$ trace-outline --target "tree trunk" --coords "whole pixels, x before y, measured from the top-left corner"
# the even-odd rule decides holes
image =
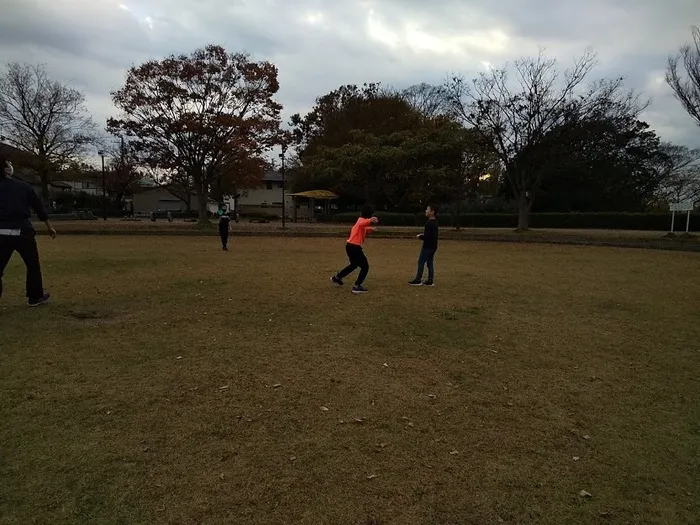
[[[517,231],[525,231],[529,229],[531,204],[531,201],[529,197],[529,192],[525,192],[523,191],[519,197],[518,216],[518,222]]]
[[[47,169],[42,169],[40,175],[40,180],[42,200],[44,205],[50,210],[50,202],[49,179],[49,174]]]
[[[198,185],[197,189],[199,222],[201,224],[207,224],[210,222],[208,216],[208,197],[207,193],[206,186],[202,185]]]
[[[460,230],[460,222],[461,208],[460,204],[461,204],[460,200],[458,199],[456,203],[456,211],[455,224],[455,228],[456,230]]]

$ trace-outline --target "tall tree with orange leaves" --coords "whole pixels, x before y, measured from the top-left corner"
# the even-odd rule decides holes
[[[244,185],[250,185],[251,174],[262,176],[263,154],[275,144],[279,133],[281,105],[274,98],[279,88],[276,67],[268,61],[254,62],[246,53],[229,54],[220,46],[210,45],[189,55],[171,56],[159,61],[153,60],[129,69],[124,87],[112,93],[112,100],[122,115],[108,120],[108,131],[126,135],[150,167],[184,174],[193,181],[198,200],[200,222],[207,222],[207,202],[213,187],[237,186],[237,180]]]

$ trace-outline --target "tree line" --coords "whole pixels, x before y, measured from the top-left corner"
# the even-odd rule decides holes
[[[375,83],[343,86],[317,98],[309,113],[293,115],[287,126],[282,125],[277,66],[267,61],[255,61],[246,53],[230,53],[220,46],[210,45],[191,53],[152,60],[129,68],[123,86],[111,93],[116,113],[105,122],[108,139],[87,111],[83,92],[50,78],[44,66],[10,63],[0,78],[0,131],[3,141],[23,152],[23,162],[38,174],[44,200],[48,201],[51,179],[76,177],[92,167],[85,160],[98,149],[108,165],[107,191],[119,202],[146,174],[189,203],[191,193],[198,196],[200,221],[207,221],[207,199],[219,200],[259,184],[266,169],[272,166],[270,151],[280,146],[291,154],[287,164],[293,190],[329,189],[339,194],[341,206],[351,208],[366,204],[389,211],[412,211],[428,203],[438,203],[458,213],[464,206],[518,210],[518,228],[528,229],[530,212],[639,211],[661,207],[670,201],[700,200],[700,150],[663,142],[640,116],[651,102],[624,86],[623,78],[592,79],[597,62],[594,52],[587,51],[566,70],[543,52],[482,73],[472,80],[454,74],[442,85],[417,84],[400,90]],[[692,28],[692,40],[667,61],[666,81],[690,116],[700,125],[700,29]]]

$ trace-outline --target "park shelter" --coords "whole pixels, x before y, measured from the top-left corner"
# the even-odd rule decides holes
[[[297,201],[305,199],[308,204],[309,216],[309,221],[312,221],[314,217],[315,201],[323,201],[324,205],[325,215],[330,215],[330,201],[340,198],[338,195],[328,190],[311,190],[292,194],[290,195],[295,199],[294,212],[294,221],[297,222]]]

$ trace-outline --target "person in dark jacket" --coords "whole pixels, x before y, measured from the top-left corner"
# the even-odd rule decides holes
[[[35,307],[48,302],[50,295],[44,291],[38,250],[35,237],[36,233],[31,223],[31,210],[35,211],[39,218],[44,222],[51,237],[55,238],[56,234],[43,205],[33,188],[25,182],[13,178],[14,170],[11,161],[7,157],[0,155],[0,230],[0,298],[2,294],[2,276],[13,253],[17,251],[25,263],[26,269],[26,294],[29,306]]]
[[[417,272],[414,279],[408,283],[412,286],[434,286],[434,257],[438,247],[438,225],[437,218],[438,208],[433,205],[428,205],[424,213],[428,219],[424,229],[424,233],[416,236],[423,241],[421,251],[418,260]],[[428,279],[422,282],[424,268],[427,264],[428,270]]]
[[[221,214],[219,219],[218,226],[223,251],[228,251],[227,246],[230,228],[230,215],[226,211],[224,207],[220,211]]]

